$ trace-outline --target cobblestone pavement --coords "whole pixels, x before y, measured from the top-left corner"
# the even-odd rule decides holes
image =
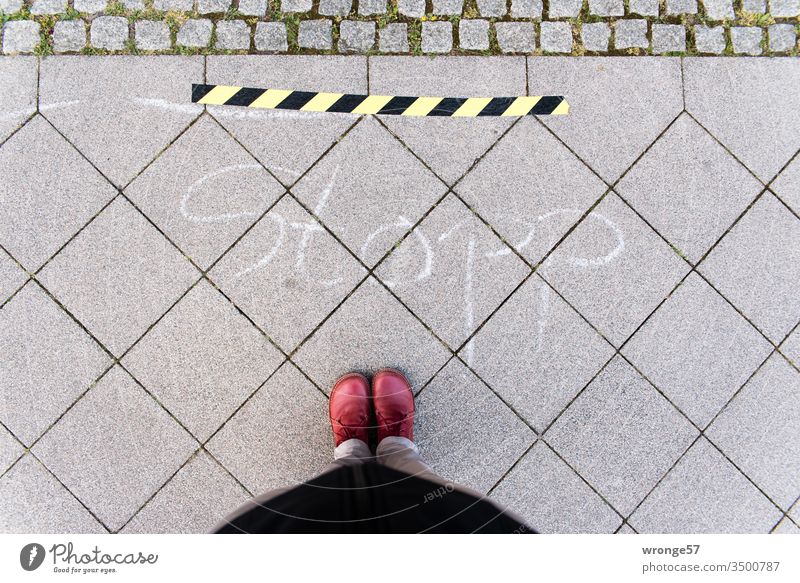
[[[408,372],[418,396],[417,436],[422,453],[438,472],[507,504],[543,532],[797,532],[800,521],[800,113],[800,61],[792,59],[669,58],[229,56],[92,57],[0,57],[0,524],[0,530],[16,532],[200,532],[254,493],[311,478],[327,464],[332,450],[325,403],[332,381],[347,370],[394,366]],[[572,114],[559,118],[405,119],[199,106],[189,102],[189,84],[199,81],[339,92],[477,95],[566,94]]]
[[[734,55],[797,55],[800,30],[800,0],[0,0],[3,54],[83,53],[87,54],[132,53],[229,54],[238,53],[499,54]]]

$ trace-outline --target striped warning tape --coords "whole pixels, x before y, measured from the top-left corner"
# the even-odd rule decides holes
[[[192,84],[192,102],[209,105],[233,105],[253,108],[382,115],[471,117],[541,115],[566,115],[570,109],[567,101],[561,96],[481,97],[462,98],[444,97],[420,97],[364,95],[251,88],[221,85]]]

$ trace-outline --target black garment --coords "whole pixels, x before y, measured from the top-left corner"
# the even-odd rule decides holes
[[[446,533],[530,533],[534,531],[488,501],[476,498],[467,493],[422,479],[373,463],[338,468],[267,500],[231,520],[231,524],[224,525],[216,532],[221,533],[409,533],[425,532]]]

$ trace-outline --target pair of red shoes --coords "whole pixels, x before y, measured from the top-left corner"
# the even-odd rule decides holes
[[[369,444],[369,432],[374,418],[378,443],[388,436],[401,436],[413,441],[414,398],[408,379],[400,372],[393,369],[381,369],[373,376],[371,390],[369,381],[364,375],[357,373],[349,373],[338,379],[330,393],[329,414],[336,447],[348,439],[358,439]]]

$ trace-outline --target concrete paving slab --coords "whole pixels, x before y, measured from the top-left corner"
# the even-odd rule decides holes
[[[188,462],[133,518],[122,530],[122,534],[199,534],[208,533],[227,513],[232,511],[251,497],[212,457],[202,450]]]
[[[623,515],[628,516],[691,443],[699,432],[622,358],[616,357],[572,404],[545,434],[546,441],[582,476]]]
[[[521,96],[526,94],[525,57],[450,57],[424,58],[387,56],[370,58],[370,91],[375,94],[462,97],[503,96]],[[383,116],[382,121],[397,135],[447,183],[452,185],[493,144],[512,123],[511,119],[498,117],[473,119],[437,117],[417,118],[404,118],[400,116]]]
[[[711,441],[720,447],[725,454],[771,498],[786,511],[795,501],[800,491],[800,373],[778,355],[773,355],[711,425],[706,434]]]
[[[528,61],[529,93],[533,95],[546,94],[565,95],[571,107],[569,116],[542,118],[544,123],[551,129],[601,176],[607,181],[614,182],[659,135],[683,108],[680,59],[664,57],[646,57],[634,59],[626,57],[589,57],[578,59],[566,57],[530,57]]]
[[[28,276],[24,270],[4,251],[0,249],[0,305],[4,302],[28,280]]]
[[[790,334],[780,347],[782,354],[786,356],[790,361],[794,363],[796,367],[800,368],[800,328],[796,328],[794,332]]]
[[[199,276],[199,272],[143,217],[124,199],[118,198],[109,206],[42,270],[39,279],[99,340],[117,356],[122,355],[180,296]]]
[[[212,106],[209,110],[247,149],[285,184],[293,183],[357,120],[356,116],[345,114],[324,114],[309,112],[248,110],[242,108]],[[207,61],[207,83],[280,89],[367,94],[367,66],[365,57],[273,56],[210,56]]]
[[[489,491],[536,439],[535,433],[528,427],[485,385],[457,359],[452,359],[436,376],[417,399],[415,419],[415,439],[423,459],[442,477],[484,493]]]
[[[189,101],[190,84],[203,80],[203,62],[201,57],[159,56],[150,57],[138,56],[54,56],[42,60],[39,87],[40,110],[94,165],[118,187],[124,186],[142,170],[148,163],[201,113],[202,107]]]
[[[54,254],[118,192],[89,163],[40,116],[36,116],[6,142],[0,150],[0,170],[4,178],[0,183],[0,205],[5,211],[0,218],[0,242],[28,271],[35,271]]]
[[[38,66],[36,57],[0,57],[0,143],[6,139],[27,119],[36,111]]]
[[[498,238],[456,197],[449,194],[414,230],[377,269],[376,275],[393,290],[408,307],[424,321],[455,351],[468,337],[516,287],[530,271],[529,267]]]
[[[268,377],[283,362],[283,355],[226,299],[206,281],[201,281],[124,357],[123,364],[186,428],[202,442],[209,438]]]
[[[0,395],[3,404],[0,420],[29,446],[90,386],[111,363],[111,359],[79,326],[34,283],[28,283],[0,312],[0,352],[3,356],[0,371]]]
[[[614,353],[613,348],[601,337],[538,276],[533,276],[499,309],[461,352],[462,358],[525,419],[538,431],[543,431]]]
[[[798,214],[800,214],[800,156],[796,156],[790,163],[778,176],[771,185],[772,191],[786,203],[791,208]]]
[[[772,534],[800,534],[800,528],[788,518],[784,518],[772,532]]]
[[[446,187],[373,118],[365,118],[342,139],[331,152],[292,188],[292,192],[309,208],[358,256],[369,266],[373,266],[434,203],[446,193]]]
[[[607,196],[545,261],[541,271],[544,278],[563,294],[568,301],[615,345],[620,346],[671,291],[674,286],[689,269],[688,265],[613,193]]]
[[[622,524],[622,519],[603,499],[542,441],[538,441],[525,455],[491,494],[492,499],[520,516],[531,526],[541,533],[612,533]]]
[[[183,463],[197,446],[197,442],[183,429],[121,368],[115,366],[34,446],[33,453],[111,530],[119,529],[163,484]]]
[[[25,453],[23,445],[3,426],[0,426],[0,475],[6,471],[15,461]]]
[[[800,62],[790,57],[766,59],[686,58],[684,62],[686,109],[763,181],[770,181],[800,147],[800,94],[793,90],[800,82]]]
[[[210,278],[284,350],[291,351],[335,308],[366,274],[364,267],[293,199],[287,195],[210,271]]]
[[[705,438],[701,437],[680,460],[629,519],[639,533],[768,533],[781,516],[781,512]]]
[[[606,189],[605,185],[565,147],[534,119],[526,118],[518,123],[476,166],[455,188],[456,192],[510,244],[520,253],[536,265],[603,193]]]
[[[719,239],[763,187],[753,176],[688,115],[683,114],[677,120],[619,183],[616,189],[650,224],[694,263]]]
[[[327,393],[337,378],[343,374],[355,370],[370,373],[385,367],[397,368],[406,374],[415,391],[419,390],[446,361],[450,353],[408,310],[393,297],[372,277],[363,283],[296,353],[293,360]]]
[[[333,459],[333,441],[327,414],[327,403],[323,395],[293,366],[287,362],[275,374],[211,440],[207,446],[208,451],[253,493],[257,495],[269,489],[295,485],[319,474]],[[226,508],[223,512],[230,512],[236,508]]]
[[[698,275],[690,274],[680,287],[676,290],[623,348],[623,354],[700,427],[705,427],[771,352],[772,346],[715,291]]]
[[[211,117],[203,116],[171,145],[162,155],[126,188],[125,192],[144,213],[152,220],[186,253],[201,267],[206,269],[252,225],[283,192],[284,188]]]
[[[72,533],[99,534],[108,531],[56,480],[38,460],[28,453],[0,479],[0,532],[7,533],[55,534]]]
[[[780,342],[800,320],[800,296],[797,292],[797,283],[800,279],[800,221],[779,201],[771,193],[766,193],[731,230],[700,266],[700,270],[724,296],[736,306],[775,343]]]
[[[622,527],[614,534],[639,534],[633,529],[632,529],[627,523],[622,525]]]

